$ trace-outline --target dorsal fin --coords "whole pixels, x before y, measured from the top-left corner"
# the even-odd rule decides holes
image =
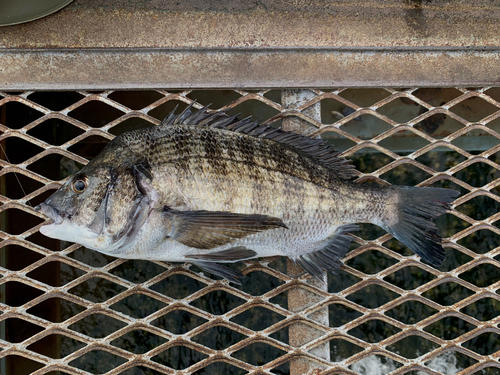
[[[327,168],[340,178],[350,179],[356,175],[356,170],[349,160],[339,156],[340,152],[332,148],[320,139],[315,139],[291,132],[289,132],[263,125],[251,120],[250,117],[238,120],[237,116],[228,116],[224,111],[212,112],[207,111],[210,104],[195,112],[190,111],[195,101],[188,106],[179,115],[175,115],[176,108],[162,121],[161,126],[168,125],[190,125],[207,126],[215,128],[228,130],[252,136],[258,138],[263,138],[271,140],[287,145],[304,154],[312,158]]]

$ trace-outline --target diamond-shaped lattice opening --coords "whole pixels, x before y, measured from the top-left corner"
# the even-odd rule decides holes
[[[329,321],[330,327],[339,327],[354,320],[363,315],[362,313],[347,306],[339,303],[340,304],[332,304],[328,306],[329,310]]]
[[[36,145],[21,138],[14,136],[12,136],[5,139],[3,147],[4,151],[5,152],[10,163],[14,164],[18,164],[24,162],[29,159],[41,152],[44,149]]]
[[[361,139],[366,140],[371,139],[392,129],[392,125],[373,115],[369,114],[364,114],[357,117],[342,125],[340,129],[348,133]],[[346,114],[353,111],[347,111],[344,109],[343,113]]]
[[[93,374],[103,374],[117,367],[126,362],[127,361],[123,358],[102,350],[93,350],[74,360],[68,364],[79,369],[89,372]]]
[[[371,106],[377,102],[390,96],[391,95],[387,90],[376,88],[370,88],[366,89],[347,89],[340,92],[338,95],[362,107],[367,107]]]
[[[251,116],[253,120],[257,120],[261,119],[264,121],[271,118],[280,112],[279,111],[258,100],[247,100],[228,110],[227,114],[231,116],[234,115],[241,114],[240,117],[243,118]]]
[[[28,313],[49,321],[55,323],[59,323],[64,321],[76,315],[85,310],[84,307],[64,299],[60,298],[49,298],[31,308],[27,310]]]
[[[385,277],[384,280],[389,282],[403,289],[408,290],[415,289],[422,285],[423,285],[436,278],[434,275],[418,267],[414,266],[409,266],[401,269],[396,272]]]
[[[398,362],[384,356],[378,355],[372,355],[358,361],[348,367],[357,374],[364,375],[371,375],[374,369],[379,370],[381,375],[387,374],[397,369],[403,365]]]
[[[435,313],[439,311],[419,301],[414,300],[410,300],[403,303],[387,311],[385,314],[389,317],[393,318],[406,324],[414,324],[435,314]]]
[[[461,91],[454,88],[420,88],[415,91],[414,90],[412,94],[416,97],[434,106],[439,106],[443,105],[452,100],[462,95]]]
[[[125,132],[135,130],[143,129],[148,128],[154,126],[154,124],[141,118],[135,117],[131,117],[133,118],[129,118],[113,127],[108,131],[114,135],[119,135]]]
[[[143,283],[158,275],[167,269],[158,264],[144,260],[127,260],[127,261],[112,269],[110,273],[134,283],[138,284]]]
[[[60,119],[48,119],[35,127],[31,129],[26,133],[49,144],[58,146],[63,144],[67,142],[81,134],[85,131],[67,122]]]
[[[72,338],[62,335],[57,334],[53,334],[45,337],[28,346],[28,349],[46,356],[57,359],[58,358],[63,358],[75,351],[76,351],[86,346],[86,344]]]
[[[131,352],[135,354],[144,354],[152,349],[161,345],[168,341],[168,340],[164,338],[147,331],[143,330],[133,330],[118,338],[110,342],[112,345]]]
[[[445,340],[453,340],[458,337],[466,333],[471,331],[476,328],[476,326],[459,318],[455,317],[446,317],[424,328],[424,330],[436,336]]]
[[[231,319],[231,321],[250,329],[256,331],[260,331],[266,329],[266,328],[279,322],[285,318],[283,315],[277,313],[263,307],[258,306],[244,311],[244,312]]]
[[[277,331],[272,333],[269,337],[270,337],[288,345],[289,343],[289,327],[287,326]]]
[[[369,308],[377,308],[398,297],[399,295],[396,293],[379,285],[369,285],[356,292],[346,297],[350,300],[364,307]]]
[[[456,283],[452,282],[445,282],[429,290],[422,294],[423,297],[428,298],[442,305],[447,306],[452,305],[474,294],[474,292]]]
[[[164,96],[156,91],[149,90],[147,91],[116,91],[110,94],[108,98],[113,100],[129,108],[134,110],[138,110],[148,106],[158,100],[164,97]]]
[[[43,186],[43,184],[30,178],[26,176],[21,173],[5,173],[2,177],[5,183],[5,188],[3,191],[3,195],[11,199],[20,199]]]
[[[322,140],[328,145],[339,151],[345,151],[350,148],[356,145],[357,143],[341,135],[334,131],[326,131],[320,134]]]
[[[469,235],[463,238],[456,243],[467,248],[475,252],[480,254],[484,254],[499,246],[500,246],[500,236],[497,234],[487,229],[485,229],[476,231]]]
[[[230,104],[240,98],[242,98],[240,94],[233,90],[220,90],[215,93],[211,90],[195,90],[188,93],[187,97],[193,100],[195,100],[199,103],[205,106],[211,104],[210,108],[217,109]]]
[[[182,299],[190,295],[206,286],[206,284],[199,281],[183,274],[175,274],[164,279],[149,288],[172,298],[178,299]]]
[[[68,255],[69,257],[95,268],[100,268],[105,266],[114,261],[116,258],[110,256],[84,247],[79,247]]]
[[[413,335],[404,338],[396,343],[388,345],[387,349],[409,359],[413,359],[421,356],[439,347],[439,345],[427,339],[420,336]]]
[[[337,121],[344,116],[348,114],[352,113],[353,109],[349,107],[335,99],[331,98],[326,98],[320,101],[321,110],[321,122],[324,124],[329,124],[333,123]]]
[[[470,224],[464,220],[461,219],[450,213],[446,213],[433,220],[438,228],[439,228],[439,232],[442,237],[448,237],[453,235],[461,231],[470,226]]]
[[[206,294],[191,303],[191,305],[206,311],[213,314],[218,315],[224,314],[243,304],[245,300],[224,291],[218,290]]]
[[[77,268],[61,262],[48,262],[28,273],[27,276],[47,284],[53,287],[58,287],[66,284],[85,274],[85,272]]]
[[[476,162],[457,172],[454,175],[456,178],[462,181],[466,181],[470,185],[474,187],[481,187],[499,178],[500,176],[500,172],[488,164],[483,162]]]
[[[348,341],[340,339],[334,339],[330,341],[330,353],[331,361],[335,362],[339,362],[344,360],[364,350],[363,348]]]
[[[450,132],[450,129],[444,129],[446,120],[450,118],[443,113],[436,113],[432,115],[425,118],[417,124],[416,123],[415,128],[423,132],[436,138],[442,138],[449,135],[464,126],[456,120],[449,119],[456,124],[452,129],[454,130]]]
[[[120,372],[120,375],[160,375],[165,374],[144,366],[136,366],[124,371],[125,372]],[[58,374],[53,374],[56,375],[60,375]]]
[[[157,300],[157,299],[138,293],[121,300],[111,306],[112,309],[120,312],[130,316],[135,319],[141,319],[161,309],[167,305],[163,302]]]
[[[5,336],[5,340],[12,343],[17,343],[21,342],[38,333],[44,330],[44,328],[29,322],[23,320],[18,318],[9,318],[4,321],[5,323],[5,330],[6,334]]]
[[[181,113],[187,106],[187,104],[181,101],[175,100],[170,100],[166,102],[155,108],[148,113],[150,115],[161,121],[172,111],[177,107],[176,113]],[[205,104],[204,103],[197,101],[201,104]],[[212,108],[216,108],[215,106]]]
[[[105,337],[127,325],[125,323],[118,320],[99,313],[90,315],[72,324],[68,328],[77,332],[84,334],[93,338],[101,338]]]
[[[223,350],[231,346],[236,343],[241,341],[247,337],[240,333],[223,326],[215,326],[195,336],[192,341],[199,343],[208,347],[215,350]]]
[[[99,303],[103,302],[109,299],[126,290],[126,288],[108,280],[96,277],[95,277],[81,283],[74,287],[67,292],[86,299],[92,302]]]
[[[377,250],[370,250],[362,253],[353,258],[349,259],[345,264],[356,269],[366,274],[375,274],[397,263],[397,260]]]
[[[456,249],[452,248],[445,248],[446,252],[446,256],[444,261],[439,270],[442,272],[448,272],[460,266],[469,262],[472,258],[468,255]]]
[[[492,332],[486,332],[471,339],[463,343],[462,346],[475,352],[481,355],[490,355],[500,350],[500,335],[496,333]]]
[[[477,361],[459,352],[454,351],[450,351],[442,354],[436,357],[425,363],[426,366],[435,371],[439,373],[446,374],[454,374],[470,366],[474,365]]]
[[[10,270],[14,271],[18,271],[43,258],[43,255],[40,254],[21,246],[17,245],[6,245],[0,249],[0,256],[4,257],[5,261],[2,266]]]
[[[349,334],[362,340],[369,343],[374,343],[379,342],[401,331],[402,330],[388,323],[378,319],[372,319],[348,331]]]
[[[469,282],[479,287],[486,287],[490,285],[495,283],[500,280],[500,268],[494,266],[493,264],[488,263],[486,264],[481,264],[475,267],[470,270],[463,273],[458,277]]]
[[[356,235],[356,236],[368,241],[377,239],[387,233],[387,232],[378,226],[374,224],[360,223],[359,226],[359,230],[352,233]]]
[[[393,185],[409,185],[413,186],[418,184],[432,176],[423,170],[414,165],[405,163],[406,164],[400,165],[381,175],[380,177],[388,182]]]
[[[418,150],[429,144],[429,141],[423,138],[415,132],[408,130],[400,131],[390,136],[385,138],[378,143],[379,146],[386,148],[386,149],[397,153],[401,156],[404,156],[411,152]],[[410,185],[410,183],[406,181],[405,185]]]
[[[95,128],[99,128],[118,118],[123,115],[123,112],[100,101],[96,100],[92,100],[78,107],[72,111],[68,113],[68,115],[90,126]]]
[[[496,112],[499,108],[494,105],[487,102],[479,97],[472,97],[460,102],[449,109],[452,112],[463,118],[468,121],[473,122],[478,122],[482,119]]]
[[[460,310],[462,312],[481,321],[487,321],[493,319],[499,315],[500,315],[500,301],[496,299],[487,297],[489,298],[483,298],[467,306]]]
[[[189,312],[181,309],[179,309],[171,312],[166,315],[152,321],[152,325],[162,329],[164,329],[174,334],[183,334],[199,326],[207,321],[207,320]]]
[[[285,291],[275,296],[269,300],[269,302],[277,305],[285,309],[288,309],[288,291]]]
[[[241,281],[241,285],[236,287],[241,290],[254,296],[258,295],[262,295],[276,288],[284,283],[284,282],[269,274],[261,271],[255,271],[247,274]]]
[[[6,120],[5,124],[9,127],[13,129],[19,129],[43,116],[43,113],[40,112],[31,107],[16,101],[10,101],[1,106],[0,107],[0,112],[4,112],[6,116]]]
[[[456,210],[461,212],[474,219],[479,220],[483,220],[500,211],[500,202],[497,201],[487,196],[478,196],[456,207]]]
[[[329,293],[337,293],[350,287],[356,284],[361,279],[344,270],[345,269],[341,269],[336,273],[328,272],[328,289]]]
[[[33,101],[53,111],[60,111],[75,103],[84,97],[83,95],[75,91],[54,91],[48,92],[38,91],[29,95],[28,98]]]
[[[32,215],[22,210],[17,209],[13,209],[9,209],[4,211],[7,216],[12,219],[7,223],[7,228],[5,228],[5,231],[10,234],[16,235],[20,234],[41,223],[45,221],[38,217]]]
[[[219,374],[242,375],[249,373],[242,369],[228,363],[224,362],[215,362],[193,373],[193,375],[206,375]]]
[[[3,365],[5,362],[5,369],[7,374],[28,375],[33,373],[44,366],[43,364],[21,356],[15,355],[8,355],[0,360],[0,365]]]
[[[68,150],[69,151],[87,159],[92,159],[96,157],[104,148],[109,142],[108,139],[97,135],[91,135],[81,140],[77,143],[69,147]]]
[[[450,151],[429,151],[415,159],[417,161],[424,165],[428,166],[438,172],[443,172],[454,167],[460,163],[466,160],[466,157],[459,153],[446,148]]]
[[[34,299],[44,293],[40,290],[22,283],[15,281],[11,281],[4,284],[6,289],[5,290],[5,299],[4,303],[10,306],[17,307],[23,305],[29,301]]]
[[[57,181],[61,180],[80,169],[83,165],[71,159],[61,155],[57,154],[49,154],[29,165],[27,168],[28,169],[49,179]]]
[[[207,355],[185,346],[174,346],[152,358],[152,360],[161,364],[167,366],[176,370],[183,370],[207,358]]]
[[[428,111],[426,108],[421,106],[417,103],[410,99],[406,98],[401,98],[401,100],[394,100],[386,104],[376,111],[385,116],[398,123],[405,123],[422,114]]]
[[[381,168],[395,160],[393,158],[371,147],[365,147],[360,150],[352,154],[348,157],[353,163],[356,169],[362,173],[371,173]]]
[[[266,364],[278,358],[286,353],[286,352],[271,345],[265,343],[257,342],[258,343],[253,343],[236,352],[231,355],[240,360],[251,364],[255,366],[261,366]]]

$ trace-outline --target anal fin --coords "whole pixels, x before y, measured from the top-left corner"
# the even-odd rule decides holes
[[[327,239],[326,246],[322,249],[310,253],[302,254],[293,260],[312,276],[321,281],[321,276],[324,271],[337,271],[341,265],[341,260],[345,255],[349,249],[352,237],[346,234],[349,232],[359,230],[359,226],[354,224],[348,224],[338,227],[334,235]]]

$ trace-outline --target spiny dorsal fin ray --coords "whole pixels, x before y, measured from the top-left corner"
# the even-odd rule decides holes
[[[162,121],[161,126],[166,125],[191,125],[206,126],[233,131],[239,133],[246,134],[254,137],[267,139],[287,145],[314,159],[341,178],[350,179],[356,175],[356,170],[349,160],[338,156],[340,152],[328,146],[325,142],[320,139],[315,139],[298,134],[277,129],[265,125],[261,125],[257,122],[252,120],[248,117],[240,120],[235,116],[229,116],[224,112],[208,112],[208,105],[197,111],[192,113],[191,109],[195,102],[192,102],[189,106],[184,109],[181,114],[175,116],[175,111],[177,107]]]

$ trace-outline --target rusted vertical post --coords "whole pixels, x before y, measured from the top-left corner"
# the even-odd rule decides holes
[[[288,292],[288,307],[290,311],[298,313],[317,301],[318,296],[303,289],[302,288],[293,289]],[[298,347],[303,345],[319,337],[321,333],[303,324],[298,323],[290,326],[289,331],[289,341],[291,346]],[[282,90],[282,105],[288,108],[296,108],[315,97],[315,94],[309,90]],[[283,129],[285,130],[307,135],[311,133],[315,128],[300,118],[288,117],[283,120]],[[317,365],[305,359],[295,359],[290,364],[290,375],[300,375],[310,373],[317,368]],[[321,112],[320,103],[316,103],[302,111],[306,115],[318,121],[321,121]],[[289,259],[287,261],[287,273],[293,277],[297,277],[304,272],[301,267],[297,265]],[[327,360],[330,360],[330,355],[329,342],[314,349],[314,354]],[[329,326],[328,315],[328,308],[324,308],[314,315],[315,320],[325,325]],[[325,272],[322,276],[324,283],[311,279],[307,282],[326,291],[327,289],[327,276]]]

